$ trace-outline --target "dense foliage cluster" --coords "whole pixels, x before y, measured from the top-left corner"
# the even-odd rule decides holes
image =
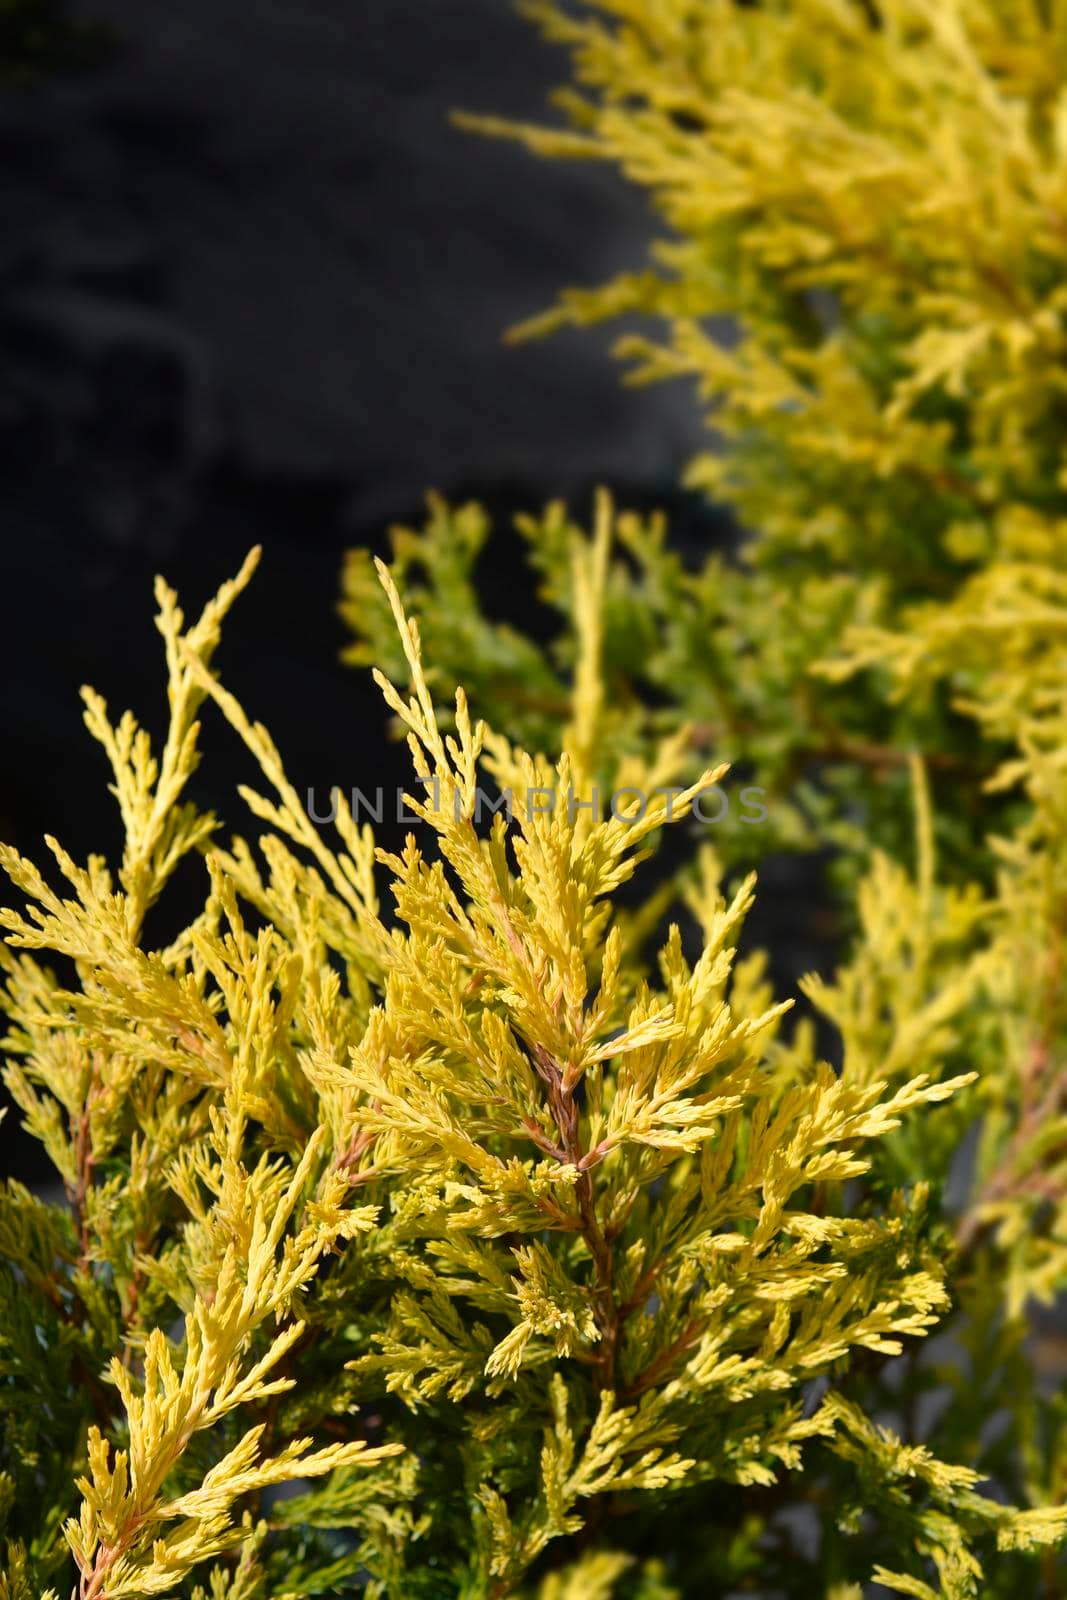
[[[1034,1309],[1067,1291],[1067,480],[1061,458],[1067,193],[1067,7],[1058,0],[605,0],[528,9],[575,53],[565,130],[491,126],[547,154],[611,160],[650,191],[671,229],[646,271],[566,298],[539,326],[640,312],[666,331],[625,342],[642,378],[695,373],[720,437],[692,479],[734,507],[749,533],[740,561],[682,562],[661,521],[617,513],[602,495],[588,530],[557,505],[519,525],[558,634],[547,645],[483,614],[477,578],[487,519],[434,501],[425,530],[397,532],[390,569],[357,551],[346,567],[344,610],[412,756],[412,836],[390,853],[338,794],[330,833],[310,816],[271,739],[224,687],[212,666],[222,624],[255,560],[189,625],[169,587],[157,586],[169,710],[163,743],[86,691],[86,723],[109,761],[126,843],[120,860],[76,862],[53,840],[50,874],[7,848],[0,858],[20,905],[3,913],[7,1087],[63,1180],[63,1205],[7,1182],[0,1203],[0,1600],[173,1596],[239,1600],[359,1593],[394,1600],[686,1600],[692,1596],[1049,1600],[1067,1590],[1067,1408],[1055,1342],[1035,1343]],[[799,1022],[743,936],[761,855],[832,843],[848,945],[834,973],[808,978]],[[259,763],[266,792],[242,791],[262,833],[225,844],[192,789],[201,713],[221,714]],[[766,795],[765,824],[707,831],[698,820],[708,790],[732,782],[722,757]],[[176,873],[201,872],[202,909],[175,938],[153,932]],[[733,345],[709,338],[707,318],[734,318]]]
[[[1067,8],[1058,0],[614,0],[571,5],[532,0],[523,8],[572,51],[576,84],[558,96],[571,126],[545,129],[470,118],[481,130],[517,138],[542,155],[610,162],[648,191],[667,229],[646,266],[598,288],[574,290],[516,334],[637,316],[649,331],[624,337],[617,346],[636,383],[691,376],[708,408],[716,445],[689,466],[689,481],[734,508],[750,534],[747,571],[713,560],[697,575],[640,551],[645,600],[669,619],[669,644],[651,669],[691,722],[713,727],[717,752],[755,757],[765,778],[790,791],[811,760],[821,760],[823,781],[873,807],[879,830],[903,813],[900,749],[923,749],[946,806],[940,824],[955,843],[975,847],[982,833],[972,797],[984,774],[957,699],[982,699],[987,668],[1001,661],[1005,629],[1032,658],[1035,627],[1062,638],[1065,477],[1062,446],[1067,335]],[[1011,742],[1002,717],[986,731]]]

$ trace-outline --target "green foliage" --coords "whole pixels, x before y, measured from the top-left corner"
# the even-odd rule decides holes
[[[1034,1349],[1033,1308],[1067,1291],[1067,990],[1067,664],[1060,450],[1063,76],[1067,15],[1057,1],[604,0],[530,10],[573,50],[581,90],[562,99],[574,131],[517,130],[538,151],[613,160],[651,192],[673,231],[646,273],[567,298],[548,323],[643,312],[667,330],[628,344],[643,377],[695,372],[724,444],[693,471],[753,529],[742,560],[684,564],[659,520],[616,514],[602,495],[589,533],[557,506],[519,526],[557,635],[544,644],[484,615],[477,590],[484,515],[434,502],[426,530],[395,534],[392,571],[357,551],[346,567],[344,611],[410,752],[418,834],[385,851],[338,794],[331,835],[310,818],[273,742],[218,680],[213,663],[224,617],[252,575],[251,560],[192,624],[159,582],[169,715],[163,744],[85,690],[86,724],[106,755],[125,837],[120,860],[76,862],[53,840],[49,873],[6,847],[0,860],[20,904],[2,912],[6,1086],[57,1171],[67,1204],[51,1206],[12,1182],[0,1194],[0,1595],[261,1600],[355,1593],[392,1600],[687,1600],[691,1596],[1048,1600],[1067,1589],[1067,1413],[1058,1375]],[[744,938],[761,855],[834,843],[852,936],[835,970],[804,981],[807,1012],[794,1022]],[[260,835],[226,842],[193,797],[201,713],[220,714],[259,763],[265,792],[242,790]],[[701,806],[719,782],[759,790],[767,818],[706,834]],[[152,935],[177,869],[201,881],[200,912],[165,945]],[[728,350],[703,325],[726,311],[741,331]],[[511,803],[483,820],[483,786]]]
[[[707,406],[717,445],[690,466],[689,481],[734,508],[750,535],[741,573],[713,559],[701,574],[682,576],[675,562],[658,563],[655,584],[679,647],[671,651],[669,692],[683,719],[712,728],[717,752],[755,763],[761,782],[789,797],[811,775],[899,852],[906,799],[901,753],[916,747],[927,756],[945,846],[954,862],[979,860],[992,802],[975,804],[986,771],[960,706],[984,695],[982,657],[996,659],[1021,599],[1046,637],[1061,637],[1065,491],[1063,461],[1064,269],[1067,246],[1063,97],[1067,76],[1067,11],[1058,0],[591,0],[571,7],[535,0],[523,8],[572,54],[576,84],[556,97],[570,127],[544,128],[485,118],[460,119],[548,156],[608,161],[647,191],[666,227],[646,266],[597,288],[570,291],[516,335],[637,316],[646,330],[618,342],[635,383],[689,375]],[[979,624],[992,607],[1002,627]]]
[[[1009,1309],[989,1295],[979,1329],[1018,1325],[1017,1299],[1051,1286],[1063,1264],[1051,1237],[1027,1231],[1025,1185],[951,1219],[938,1198],[958,1132],[988,1100],[990,1158],[1024,1153],[1003,1071],[976,1082],[967,1042],[986,1037],[1001,1012],[978,997],[996,975],[997,940],[971,947],[989,909],[977,894],[937,886],[922,781],[918,877],[880,858],[862,903],[866,937],[853,964],[809,992],[842,1033],[841,1072],[817,1059],[810,1026],[787,1032],[755,958],[735,954],[754,880],[724,892],[718,862],[705,846],[684,889],[700,938],[692,953],[673,924],[648,966],[639,955],[648,928],[613,904],[658,836],[679,827],[721,767],[683,786],[684,740],[663,739],[651,765],[636,753],[616,770],[648,803],[580,808],[617,717],[603,679],[614,526],[605,502],[594,537],[571,537],[576,645],[561,752],[535,757],[471,717],[460,689],[445,729],[392,576],[380,568],[411,692],[377,678],[406,734],[422,796],[407,799],[434,844],[383,853],[338,796],[335,843],[310,821],[264,728],[250,721],[210,668],[224,615],[251,575],[252,561],[190,627],[166,585],[156,591],[168,666],[168,736],[157,755],[145,731],[85,690],[86,724],[107,753],[126,840],[120,864],[76,863],[50,841],[63,890],[10,849],[2,861],[27,910],[7,912],[8,1087],[63,1178],[69,1213],[8,1184],[3,1207],[5,1395],[17,1421],[6,1484],[9,1592],[61,1591],[76,1568],[82,1597],[186,1595],[670,1596],[774,1577],[803,1594],[875,1572],[906,1594],[978,1595],[1067,1532],[1049,1484],[1063,1468],[1059,1438],[1027,1440],[984,1493],[980,1415],[962,1405],[954,1460],[875,1425],[879,1376],[905,1365],[904,1388],[930,1381],[915,1351],[947,1312],[957,1252],[1010,1265]],[[264,835],[225,847],[188,795],[204,702],[213,701],[257,759],[272,794],[244,793]],[[148,942],[146,914],[191,851],[205,856],[203,911],[164,949]],[[778,1513],[787,1487],[823,1528],[815,1566],[802,1562]],[[737,1516],[696,1544],[683,1530],[707,1492],[731,1497]],[[487,830],[476,823],[483,777],[514,799]],[[1020,1364],[985,1374],[997,1405]],[[385,871],[396,918],[383,921],[377,880]]]
[[[738,560],[717,552],[687,565],[658,519],[617,518],[601,584],[602,701],[592,767],[605,787],[672,739],[689,780],[714,752],[766,797],[764,824],[719,828],[714,841],[727,867],[748,866],[781,849],[831,847],[846,956],[833,976],[806,980],[807,999],[840,1036],[840,1084],[977,1071],[975,1087],[878,1140],[870,1180],[880,1196],[926,1182],[937,1224],[954,1235],[947,1360],[864,1368],[837,1425],[868,1464],[832,1489],[844,1508],[860,1480],[898,1539],[934,1564],[902,1574],[898,1551],[869,1548],[870,1567],[907,1594],[1061,1592],[1062,1572],[1049,1555],[1029,1579],[1006,1552],[978,1578],[965,1548],[976,1527],[961,1478],[925,1479],[929,1510],[901,1524],[888,1456],[874,1476],[869,1458],[890,1446],[869,1419],[943,1407],[933,1441],[1037,1510],[1064,1498],[1060,1399],[1038,1385],[1026,1343],[1030,1308],[1067,1290],[1067,1099],[1064,1092],[1067,815],[1067,484],[1063,464],[1066,10],[1057,0],[768,0],[753,6],[726,0],[534,0],[522,8],[572,56],[575,84],[556,95],[564,126],[540,127],[466,115],[459,121],[552,158],[606,160],[646,191],[666,228],[644,269],[562,296],[557,307],[514,331],[517,338],[625,317],[642,325],[617,345],[634,382],[695,378],[714,437],[687,480],[736,512],[745,535]],[[484,617],[477,560],[489,528],[481,511],[433,504],[426,530],[394,532],[396,567],[418,607],[441,689],[468,678],[497,723],[550,755],[570,736],[566,691],[582,660],[584,535],[560,506],[518,523],[541,594],[560,621],[546,646]],[[358,662],[391,648],[366,554],[354,551],[345,570],[343,605]],[[857,1574],[824,1526],[818,1579],[777,1570],[765,1544],[732,1574],[801,1594]],[[632,919],[635,932],[653,929],[672,890],[674,852],[666,853],[665,887]],[[803,1027],[787,1040],[781,1068],[792,1079],[815,1057]],[[838,1184],[820,1202],[850,1215],[855,1195]],[[809,1450],[801,1498],[821,1494]],[[724,1581],[690,1565],[692,1591]]]

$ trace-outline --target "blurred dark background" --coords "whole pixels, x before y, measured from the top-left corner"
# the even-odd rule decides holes
[[[342,551],[360,542],[384,549],[387,524],[418,518],[426,488],[483,499],[500,523],[559,494],[585,512],[595,483],[611,483],[621,503],[668,508],[679,540],[703,548],[722,535],[723,519],[677,487],[680,467],[701,441],[697,404],[686,389],[623,390],[602,338],[577,334],[510,349],[501,340],[509,324],[546,306],[564,283],[590,283],[642,260],[651,226],[644,202],[598,165],[553,166],[449,126],[453,107],[537,118],[567,65],[503,0],[90,0],[15,0],[0,12],[0,509],[2,623],[0,836],[40,860],[42,835],[54,832],[77,858],[120,844],[102,755],[81,727],[78,686],[85,681],[159,731],[164,711],[161,645],[152,623],[151,577],[162,570],[192,610],[262,541],[264,566],[228,626],[219,665],[251,714],[268,721],[296,787],[398,782],[404,753],[386,745],[381,702],[366,677],[338,664],[344,633],[335,613]],[[197,797],[235,827],[249,826],[233,784],[251,774],[235,739],[209,717]],[[501,540],[485,567],[490,606],[520,622],[535,614],[515,544]],[[3,1130],[8,1171],[31,1171],[11,1117]]]

